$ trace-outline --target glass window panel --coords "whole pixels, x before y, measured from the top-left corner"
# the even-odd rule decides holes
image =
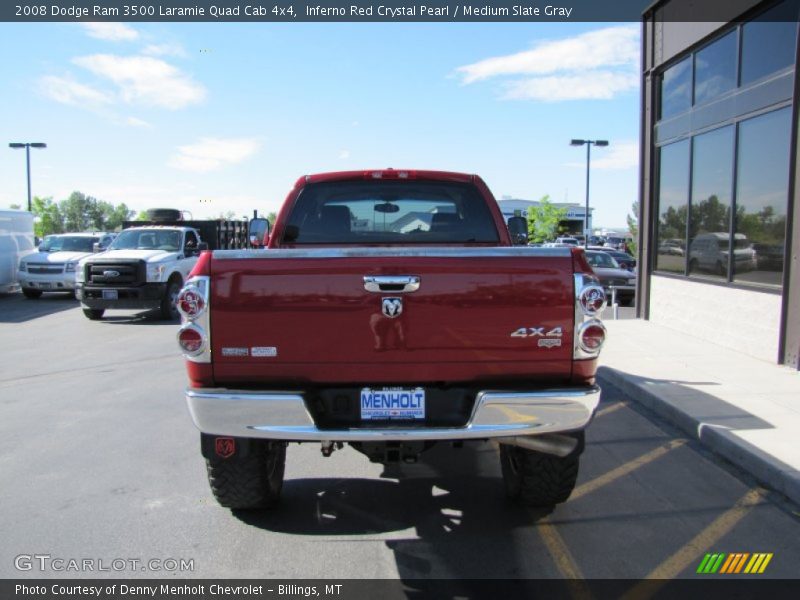
[[[692,188],[689,231],[689,273],[727,279],[728,273],[731,207],[734,126],[727,126],[693,138],[692,171]]]
[[[733,89],[736,85],[736,60],[737,56],[736,37],[735,30],[695,53],[695,104],[701,104],[712,100],[727,91]]]
[[[784,249],[787,215],[791,118],[790,107],[740,122],[737,172],[736,233],[734,255],[734,277],[735,281],[776,286],[781,286],[784,261]]]
[[[686,234],[689,191],[689,140],[684,140],[660,148],[658,203],[658,221],[656,247],[656,270],[685,274],[685,264]]]
[[[756,19],[743,25],[742,47],[741,85],[745,85],[793,64],[794,62],[797,33],[797,17],[798,5],[796,0],[791,0],[782,3],[766,12]]]
[[[691,108],[691,56],[687,58],[666,70],[663,74],[661,82],[661,94],[660,101],[661,113],[660,118],[664,119],[681,113]]]

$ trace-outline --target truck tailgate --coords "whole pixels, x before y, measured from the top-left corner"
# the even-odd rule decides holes
[[[573,347],[574,311],[573,268],[570,250],[525,248],[390,249],[386,248],[334,249],[311,250],[216,251],[211,262],[211,332],[214,379],[219,383],[269,382],[270,386],[308,384],[392,384],[444,382],[517,382],[570,377]],[[402,281],[418,282],[418,287],[410,283],[404,291]],[[364,278],[380,278],[368,286]]]

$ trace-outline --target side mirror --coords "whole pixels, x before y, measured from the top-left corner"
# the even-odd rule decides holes
[[[92,248],[92,252],[94,253],[98,253],[104,250],[104,249],[99,242],[94,242]]]
[[[528,224],[526,218],[519,216],[513,216],[508,221],[508,229],[512,240],[512,244],[517,245],[526,245],[528,241]]]
[[[270,225],[268,220],[264,218],[254,218],[249,221],[248,238],[250,246],[254,248],[260,248],[266,246],[269,238],[270,229]]]

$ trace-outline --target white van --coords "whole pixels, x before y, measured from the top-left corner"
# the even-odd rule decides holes
[[[16,210],[0,210],[0,294],[6,294],[17,291],[19,287],[18,278],[18,264],[23,257],[35,252],[33,226],[33,216],[31,212]]]

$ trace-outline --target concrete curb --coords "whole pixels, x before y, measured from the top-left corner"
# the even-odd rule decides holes
[[[636,377],[608,366],[601,366],[598,371],[598,377],[619,388],[637,402],[671,423],[687,434],[689,438],[698,441],[711,451],[748,473],[762,484],[784,495],[794,502],[800,505],[800,473],[758,448],[736,436],[726,429],[704,422],[681,408],[673,404],[670,400],[655,393],[644,384],[637,382]]]

